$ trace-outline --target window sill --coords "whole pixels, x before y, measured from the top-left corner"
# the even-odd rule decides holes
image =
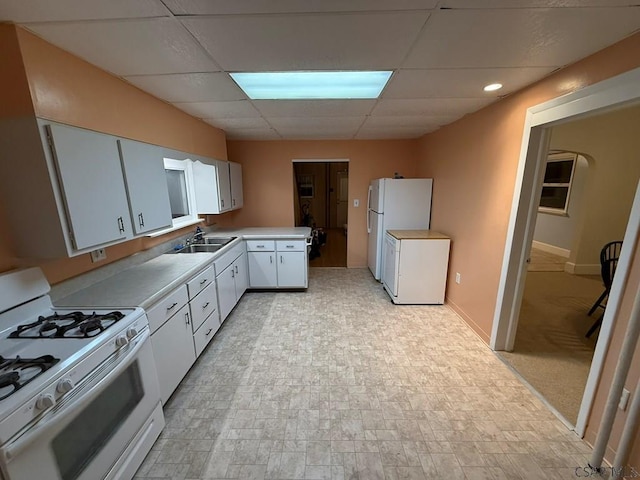
[[[538,213],[542,213],[552,215],[564,217],[569,217],[568,213],[564,210],[559,209],[555,209],[544,207],[539,207],[538,209]]]
[[[197,219],[181,222],[180,224],[164,229],[148,234],[146,237],[154,238],[168,233],[176,231],[189,226],[204,222],[204,219],[199,218]]]

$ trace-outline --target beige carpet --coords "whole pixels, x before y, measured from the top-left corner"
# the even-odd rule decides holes
[[[600,277],[571,275],[563,272],[528,272],[523,302],[520,314],[514,352],[500,352],[501,356],[510,364],[570,422],[575,425],[597,338],[597,332],[589,339],[585,338],[585,334],[600,312],[593,313],[593,317],[586,316],[589,309],[603,289]]]
[[[532,248],[530,255],[530,262],[528,266],[528,271],[541,272],[563,272],[567,258],[540,250],[536,248]]]

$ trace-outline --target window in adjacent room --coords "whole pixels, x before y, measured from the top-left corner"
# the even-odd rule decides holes
[[[562,215],[566,215],[568,207],[572,181],[574,173],[576,161],[576,154],[570,153],[549,154],[547,161],[539,209],[542,212]]]
[[[297,174],[297,180],[299,195],[300,198],[314,198],[314,179],[313,174]]]

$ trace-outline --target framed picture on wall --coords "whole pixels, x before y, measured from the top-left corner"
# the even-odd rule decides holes
[[[314,198],[314,178],[313,174],[298,174],[297,177],[298,190],[300,198]]]

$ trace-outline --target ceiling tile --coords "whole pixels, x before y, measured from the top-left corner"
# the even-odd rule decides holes
[[[48,41],[100,67],[117,75],[128,75],[215,71],[219,69],[193,38],[175,19],[169,18],[150,19],[36,24],[26,24],[28,28]]]
[[[363,116],[351,116],[349,117],[269,117],[268,121],[275,129],[286,128],[304,128],[308,129],[343,128],[358,128],[366,118]]]
[[[17,23],[87,20],[146,17],[170,16],[170,12],[160,0],[111,0],[107,1],[101,0],[1,0],[0,5],[0,20],[10,20]]]
[[[269,129],[270,127],[268,123],[262,117],[248,117],[246,118],[205,118],[204,121],[223,130],[232,129]]]
[[[394,12],[390,13],[293,15],[194,17],[183,19],[183,23],[209,52],[221,67],[228,71],[342,70],[397,68],[413,43],[429,14],[423,12]]]
[[[482,98],[492,97],[496,98],[516,91],[544,77],[553,71],[554,67],[544,67],[536,68],[530,67],[528,68],[461,69],[401,70],[395,73],[383,93],[383,98],[397,98],[452,97],[471,98],[475,97]],[[494,92],[484,92],[483,87],[488,84],[497,82],[502,83],[504,88]]]
[[[246,0],[240,1],[218,0],[163,0],[170,10],[177,15],[194,14],[206,14],[219,15],[223,14],[272,13],[296,13],[329,12],[398,10],[415,10],[432,9],[437,4],[437,0],[395,0],[391,2],[387,0],[350,0],[346,2],[342,0]]]
[[[355,138],[358,139],[400,139],[402,138],[407,139],[418,138],[431,131],[435,131],[438,127],[423,128],[405,127],[367,127],[363,126],[358,132]]]
[[[628,8],[582,8],[471,10],[440,10],[433,14],[411,53],[403,65],[404,68],[451,68],[534,67],[563,66],[586,56],[609,45],[638,29],[640,22],[640,7]]]
[[[271,129],[229,129],[225,131],[227,140],[278,140],[282,138],[275,130]]]
[[[449,122],[437,117],[427,116],[369,116],[361,127],[363,128],[406,128],[421,129],[436,128]]]
[[[203,102],[173,103],[176,107],[190,114],[199,118],[235,118],[258,117],[261,115],[248,100],[241,100],[239,101],[221,101]]]
[[[170,102],[229,101],[246,99],[246,95],[242,92],[226,73],[186,73],[183,74],[126,76],[125,79],[133,84],[157,97]]]
[[[466,8],[474,9],[493,8],[517,8],[556,7],[560,8],[565,7],[607,7],[637,5],[637,1],[631,0],[443,0],[442,5],[443,8],[455,8],[459,9]]]
[[[254,100],[253,104],[263,115],[271,117],[293,117],[308,116],[313,117],[354,116],[365,115],[369,114],[375,105],[376,100],[286,100],[282,101],[268,100]]]
[[[374,116],[383,115],[397,116],[406,115],[425,115],[449,117],[452,121],[462,116],[466,113],[476,111],[496,100],[493,98],[486,99],[476,98],[467,99],[465,98],[435,98],[431,99],[385,99],[379,100],[372,113]]]
[[[303,128],[291,127],[282,127],[277,129],[278,133],[284,138],[292,140],[346,140],[353,139],[357,131],[357,128],[350,129],[329,127],[311,130]]]

